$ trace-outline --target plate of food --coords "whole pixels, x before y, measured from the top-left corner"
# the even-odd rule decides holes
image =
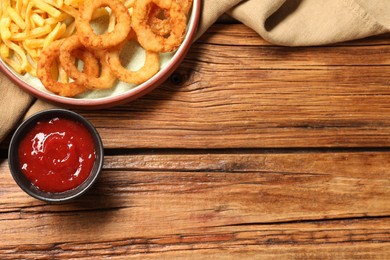
[[[63,106],[84,109],[98,109],[123,104],[140,97],[154,89],[166,80],[179,65],[188,51],[194,39],[200,16],[201,0],[33,0],[29,1],[15,0],[3,0],[0,5],[0,69],[22,89],[38,98]]]

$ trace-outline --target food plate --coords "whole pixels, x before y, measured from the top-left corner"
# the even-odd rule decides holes
[[[174,52],[168,53],[160,53],[160,59],[161,63],[159,72],[145,82],[139,85],[129,84],[124,82],[118,81],[113,88],[102,90],[92,90],[72,98],[59,96],[46,90],[38,78],[28,75],[30,74],[21,75],[17,73],[11,68],[0,58],[0,70],[12,80],[17,85],[23,90],[40,99],[65,107],[83,109],[98,109],[110,107],[123,104],[138,98],[148,93],[161,84],[169,77],[182,61],[187,53],[194,39],[198,23],[200,18],[201,0],[194,0],[190,14],[188,18],[186,34],[181,46]],[[129,43],[125,50],[131,50],[121,54],[121,58],[128,61],[127,68],[134,70],[142,66],[144,60],[145,54],[144,50],[140,48],[137,43]]]

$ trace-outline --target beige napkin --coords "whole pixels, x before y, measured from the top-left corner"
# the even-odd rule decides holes
[[[204,33],[223,13],[227,13],[253,29],[266,40],[275,44],[291,46],[319,45],[351,40],[384,33],[390,32],[390,0],[260,0],[203,0],[202,5],[202,16],[198,32],[198,36]],[[21,91],[2,75],[0,75],[0,87],[2,91],[0,97],[0,141],[14,128],[15,124],[28,114],[51,107],[52,106],[41,101],[34,102],[33,98]]]

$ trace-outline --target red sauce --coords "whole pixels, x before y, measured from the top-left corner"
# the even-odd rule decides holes
[[[75,188],[84,182],[89,175],[94,164],[96,155],[92,136],[82,124],[65,118],[53,118],[52,120],[39,122],[28,133],[21,142],[19,149],[19,157],[21,170],[26,176],[38,189],[48,192],[63,192]]]

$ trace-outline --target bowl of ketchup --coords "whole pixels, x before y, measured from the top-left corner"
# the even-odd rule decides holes
[[[96,129],[90,122],[80,115],[69,110],[61,109],[53,109],[40,112],[32,116],[23,122],[16,130],[11,140],[9,148],[9,165],[11,173],[15,181],[26,193],[35,198],[43,201],[56,203],[68,201],[76,198],[85,193],[96,181],[101,171],[103,165],[104,153],[103,145],[100,137]]]

